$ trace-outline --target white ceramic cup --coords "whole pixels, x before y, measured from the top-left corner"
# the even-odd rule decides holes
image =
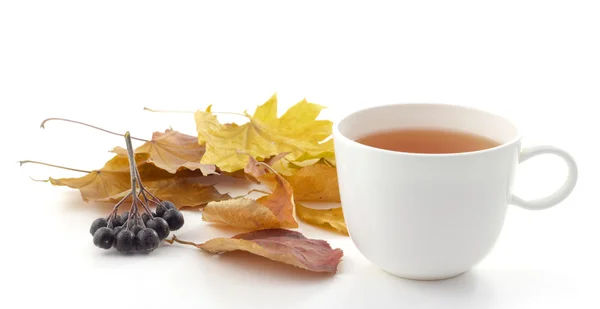
[[[559,203],[571,193],[577,181],[577,167],[573,158],[565,151],[551,146],[543,146],[521,149],[521,137],[516,127],[509,121],[499,116],[467,107],[439,104],[395,104],[364,109],[350,114],[334,124],[333,133],[342,206],[351,239],[362,254],[369,260],[387,272],[403,278],[426,280],[446,279],[464,273],[480,262],[492,249],[502,229],[508,203],[533,210],[549,208]],[[403,128],[434,128],[458,130],[492,138],[501,144],[497,147],[471,152],[447,154],[415,154],[378,149],[358,143],[355,139],[377,132]],[[510,193],[517,164],[540,154],[554,154],[565,160],[569,170],[567,179],[556,192],[544,198],[526,201]]]

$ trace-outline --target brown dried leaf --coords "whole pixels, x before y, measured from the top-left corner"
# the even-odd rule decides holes
[[[219,193],[214,187],[212,183],[207,183],[211,176],[205,178],[199,171],[181,170],[174,175],[148,162],[149,155],[145,153],[137,153],[135,157],[142,182],[147,189],[161,199],[171,200],[178,207],[194,207],[206,205],[208,202],[229,199],[229,195]],[[74,189],[79,189],[83,200],[91,202],[116,202],[129,193],[131,188],[129,165],[127,156],[116,155],[106,163],[102,169],[95,170],[84,176],[77,178],[49,179],[50,183],[56,186],[67,186]]]
[[[83,200],[86,201],[96,201],[114,196],[118,196],[123,192],[131,189],[129,166],[127,157],[118,155],[107,161],[103,168],[91,172],[84,176],[77,178],[65,178],[59,179],[51,178],[47,181],[56,186],[67,186],[74,189],[79,189]],[[147,163],[148,158],[148,154],[135,154],[136,163],[141,174],[144,175],[144,179],[159,179],[172,176],[168,173],[158,168],[152,164]]]
[[[174,203],[178,208],[187,207],[202,207],[211,202],[231,199],[231,197],[228,193],[222,194],[211,184],[203,184],[184,178],[176,178],[174,179],[169,179],[154,181],[145,184],[146,189],[147,189],[161,200],[168,200]]]
[[[212,164],[201,164],[200,162],[205,152],[205,146],[198,143],[198,137],[187,135],[168,128],[165,132],[154,132],[151,141],[147,142],[135,149],[134,153],[139,154],[149,154],[149,162],[153,163],[160,168],[174,174],[183,167],[192,170],[199,170],[205,175],[216,174],[216,166]],[[120,147],[116,147],[111,151],[117,154],[125,156],[127,155],[126,149]]]
[[[345,235],[349,235],[348,232],[345,221],[342,208],[341,207],[328,209],[317,209],[309,208],[296,202],[296,214],[298,218],[310,224],[330,228],[336,231]]]
[[[222,194],[211,184],[205,184],[200,182],[197,177],[172,177],[166,179],[143,182],[145,188],[161,200],[168,200],[174,203],[178,208],[189,207],[204,207],[208,202],[217,201],[232,199],[229,194]],[[129,193],[129,189],[113,196],[96,201],[101,202],[109,202],[113,203],[118,201]]]
[[[338,264],[343,256],[343,252],[340,248],[333,249],[326,241],[322,240],[308,239],[299,232],[282,229],[265,229],[241,234],[228,238],[218,238],[212,239],[202,244],[195,244],[188,242],[178,241],[183,243],[193,245],[201,249],[214,254],[241,250],[279,262],[291,265],[311,271],[316,272],[323,272],[336,273]],[[175,237],[171,242],[178,240]]]
[[[260,180],[268,175],[273,175],[275,184],[272,194],[263,196],[256,200],[245,198],[237,198],[229,200],[209,203],[203,210],[203,220],[209,222],[217,222],[237,227],[254,229],[265,228],[297,228],[298,224],[294,217],[294,209],[293,190],[285,179],[271,170],[272,174],[262,174],[261,168],[270,168],[269,166],[258,161],[251,157],[246,170],[250,171],[252,176]]]

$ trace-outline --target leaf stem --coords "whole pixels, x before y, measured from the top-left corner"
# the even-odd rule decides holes
[[[166,239],[164,240],[170,244],[172,244],[175,242],[182,244],[193,246],[197,248],[201,248],[201,245],[193,242],[187,241],[185,241],[178,239],[174,234],[171,239]]]
[[[223,114],[232,115],[241,116],[247,118],[251,118],[248,115],[240,113],[230,112],[220,112],[216,111],[218,112],[211,111],[211,113],[216,114]]]
[[[69,122],[82,125],[85,126],[111,134],[119,136],[125,136],[122,134],[114,132],[101,128],[85,123],[78,121],[68,119],[60,118],[48,118],[43,121],[40,126],[41,128],[45,128],[45,126],[46,122],[55,120],[60,121]],[[132,139],[145,142],[149,142],[148,140],[134,137],[130,137]]]
[[[144,107],[145,112],[146,111],[158,113],[176,113],[193,114],[194,112],[195,111],[190,111],[172,110],[157,110],[146,107]]]
[[[37,161],[29,160],[21,160],[23,161],[18,161],[21,167],[24,164],[30,163],[42,165],[52,167],[73,171],[85,173],[91,173],[91,171],[84,170],[66,167]]]
[[[192,114],[196,112],[194,111],[172,110],[157,110],[146,107],[144,107],[145,112],[146,111],[160,113],[175,113]],[[248,115],[242,114],[243,113],[227,112],[216,112],[212,111],[209,113],[216,114],[224,114],[240,116],[244,117],[249,118]]]

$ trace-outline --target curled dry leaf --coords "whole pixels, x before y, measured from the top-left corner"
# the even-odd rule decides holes
[[[297,227],[297,224],[291,224],[287,223],[288,220],[281,222],[275,215],[272,210],[257,200],[242,197],[216,202],[210,202],[203,210],[202,220],[209,222],[221,223],[237,227],[251,229],[273,228],[280,227]]]
[[[322,143],[327,138],[331,135],[332,122],[327,120],[316,120],[321,111],[325,107],[302,100],[290,108],[279,119],[277,113],[277,98],[274,94],[267,102],[257,108],[253,116],[246,113],[242,114],[250,120],[242,125],[224,125],[220,123],[211,111],[210,107],[205,111],[196,111],[195,116],[199,144],[206,144],[206,151],[200,163],[217,165],[220,169],[226,172],[233,172],[245,167],[247,160],[246,153],[255,158],[262,160],[289,151],[289,160],[293,161],[302,156],[313,156],[334,151],[332,140]]]
[[[296,202],[296,213],[298,218],[310,224],[330,228],[336,231],[345,235],[349,235],[348,232],[345,221],[342,208],[341,207],[328,209],[317,209],[309,208]]]
[[[294,206],[293,191],[288,182],[280,175],[273,170],[266,164],[261,162],[257,162],[254,158],[250,157],[250,161],[245,170],[249,171],[253,177],[260,180],[268,175],[272,175],[275,183],[274,188],[272,193],[261,197],[256,200],[244,197],[228,200],[215,202],[211,202],[203,209],[203,220],[209,222],[217,222],[237,227],[253,229],[278,228],[297,228],[298,224],[294,216]],[[260,169],[265,168],[272,173],[266,174]]]
[[[201,160],[205,152],[205,146],[198,143],[198,137],[187,135],[168,128],[165,132],[154,132],[151,140],[136,148],[134,154],[148,154],[150,163],[154,163],[158,167],[174,174],[182,168],[186,168],[190,170],[200,170],[203,175],[207,175],[216,174],[216,166],[213,164],[200,164]],[[124,156],[127,154],[125,148],[117,147],[111,151],[117,154]]]
[[[322,272],[337,273],[337,267],[343,256],[343,252],[340,248],[333,249],[326,241],[322,240],[308,239],[299,232],[282,229],[264,229],[236,235],[230,238],[218,238],[212,239],[202,244],[196,244],[189,242],[181,241],[174,237],[169,242],[171,243],[175,241],[194,246],[211,253],[216,254],[233,251],[241,250],[279,262],[291,265],[311,271],[316,272]]]

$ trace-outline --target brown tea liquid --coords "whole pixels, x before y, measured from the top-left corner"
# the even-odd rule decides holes
[[[461,153],[482,150],[498,146],[500,143],[488,138],[470,133],[439,129],[397,129],[399,130],[382,131],[359,138],[356,141],[362,144],[377,148],[394,151],[413,153],[436,154]]]

